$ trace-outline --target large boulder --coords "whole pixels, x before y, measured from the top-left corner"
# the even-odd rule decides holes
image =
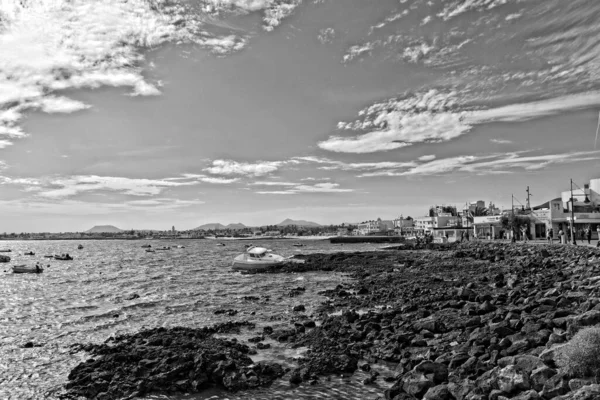
[[[507,393],[512,393],[520,391],[527,390],[531,388],[529,377],[527,373],[518,369],[514,365],[510,365],[498,371],[497,381],[496,381],[499,389]]]
[[[435,385],[432,380],[428,379],[424,374],[413,370],[404,375],[401,380],[402,384],[402,388],[404,392],[409,394],[417,398],[422,398],[427,391]]]
[[[426,392],[423,398],[425,400],[455,400],[455,397],[451,393],[447,386],[443,384],[431,388]]]
[[[565,374],[560,373],[547,380],[545,384],[541,393],[540,393],[544,398],[551,399],[558,396],[568,393],[570,391],[569,384],[569,380]]]
[[[548,380],[557,374],[557,371],[544,365],[544,366],[538,368],[531,372],[530,380],[532,388],[538,392],[542,391],[545,384]]]
[[[600,384],[594,384],[592,385],[585,386],[575,391],[571,392],[554,398],[554,400],[596,400],[600,399]]]

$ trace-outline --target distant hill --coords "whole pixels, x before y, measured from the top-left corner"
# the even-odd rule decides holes
[[[226,227],[225,226],[219,223],[208,223],[203,225],[196,227],[198,228],[194,228],[194,230],[216,230],[223,229]]]
[[[233,223],[226,225],[226,226],[220,223],[207,223],[196,228],[193,230],[211,230],[232,229],[242,229],[247,227],[243,224],[239,223]]]
[[[226,228],[233,229],[243,229],[247,227],[244,224],[240,223],[231,223],[226,226]]]
[[[314,227],[318,227],[323,226],[319,224],[314,222],[302,220],[293,220],[288,218],[281,222],[275,225],[280,226],[286,226],[290,225],[303,226]]]
[[[111,225],[97,225],[99,226],[95,226],[87,231],[85,232],[90,233],[114,233],[123,232],[123,230]]]

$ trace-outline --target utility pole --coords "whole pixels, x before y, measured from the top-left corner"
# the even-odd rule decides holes
[[[577,245],[576,241],[574,229],[574,221],[575,223],[574,216],[574,208],[573,187],[573,181],[571,178],[570,183],[570,189],[571,199],[570,197],[571,203],[571,236],[573,245]]]
[[[511,242],[515,244],[516,240],[515,234],[516,234],[514,226],[515,219],[514,218],[514,194],[511,194],[511,206],[512,220],[510,226],[511,224],[511,233],[512,239],[511,237]]]
[[[529,186],[527,186],[527,190],[526,191],[527,195],[527,199],[526,208],[528,211],[531,207],[530,206],[530,195],[531,197]]]

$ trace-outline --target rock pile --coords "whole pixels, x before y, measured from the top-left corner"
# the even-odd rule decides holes
[[[124,335],[109,339],[102,345],[77,345],[73,351],[84,350],[95,356],[71,370],[63,399],[72,399],[80,396],[90,399],[103,400],[138,397],[150,392],[161,393],[181,392],[192,393],[216,386],[232,391],[250,389],[268,385],[286,373],[281,365],[273,363],[253,363],[249,356],[250,348],[233,340],[218,339],[213,337],[213,333],[223,333],[235,331],[248,323],[229,323],[210,328],[194,329],[178,327],[169,329],[159,328],[144,331],[131,335]]]
[[[433,252],[406,251],[309,255],[304,264],[288,265],[281,269],[320,270],[348,272],[357,279],[354,283],[323,292],[332,300],[321,309],[323,318],[321,325],[307,332],[288,336],[287,340],[298,346],[309,346],[310,351],[290,377],[291,382],[313,381],[323,374],[356,371],[360,358],[372,363],[382,360],[397,363],[395,375],[384,378],[395,383],[385,394],[385,399],[470,400],[600,399],[600,386],[565,374],[557,368],[556,359],[561,347],[580,328],[600,323],[600,252],[591,248],[474,242],[440,247]],[[346,310],[339,316],[328,316],[327,311]],[[373,375],[366,384],[379,378]],[[356,313],[361,309],[370,310],[365,313]]]

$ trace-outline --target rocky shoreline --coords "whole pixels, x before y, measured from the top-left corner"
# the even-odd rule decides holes
[[[348,273],[355,280],[323,292],[330,299],[319,308],[317,316],[306,316],[301,302],[302,288],[294,289],[291,297],[300,296],[289,328],[266,328],[247,345],[212,337],[216,331],[233,332],[244,323],[192,330],[185,328],[157,329],[112,339],[101,345],[87,345],[79,347],[97,357],[76,367],[69,375],[68,395],[96,399],[110,399],[152,392],[194,392],[215,385],[231,391],[243,390],[266,385],[281,377],[295,384],[315,383],[331,374],[350,374],[360,369],[369,373],[373,364],[383,362],[395,364],[395,372],[383,377],[373,371],[364,384],[384,379],[394,385],[379,397],[389,400],[423,399],[430,400],[533,400],[537,399],[588,400],[600,398],[600,387],[591,376],[576,376],[559,368],[557,362],[561,349],[579,329],[600,323],[600,251],[586,247],[471,242],[463,244],[439,245],[390,251],[306,255],[304,263],[287,264],[268,273],[300,273],[308,271],[332,271]],[[309,350],[294,370],[288,371],[278,364],[252,363],[248,355],[269,345],[261,343],[266,336],[294,347],[307,346]]]

